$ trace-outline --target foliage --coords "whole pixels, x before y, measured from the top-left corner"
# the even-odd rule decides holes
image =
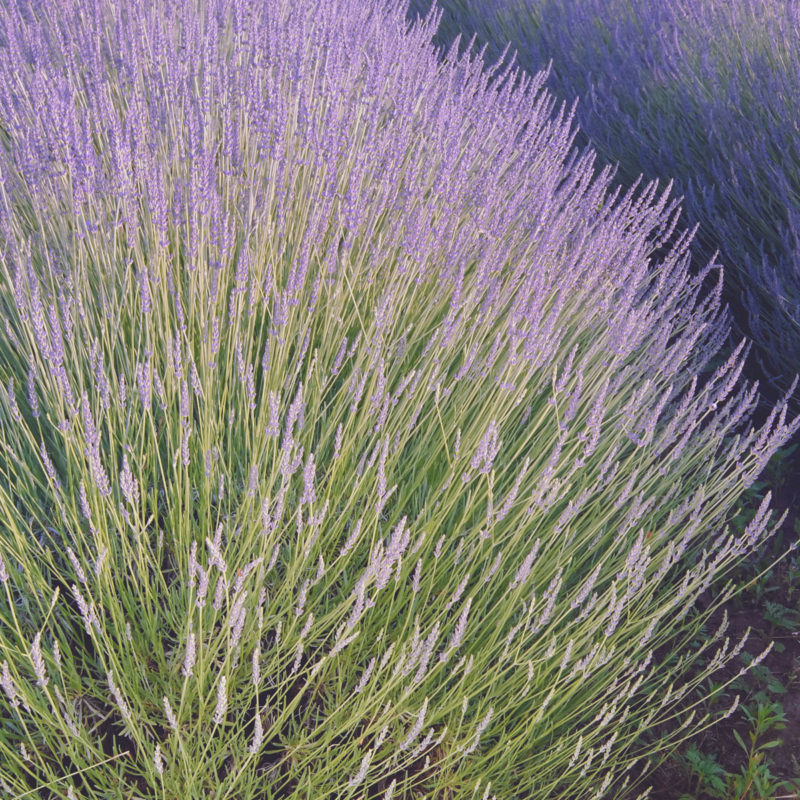
[[[732,661],[740,648],[718,632],[690,646],[708,613],[690,614],[698,598],[773,532],[768,496],[740,533],[727,528],[740,496],[799,427],[782,399],[763,426],[751,425],[757,389],[739,380],[747,344],[710,369],[729,331],[719,292],[702,288],[717,267],[691,277],[686,233],[673,237],[679,207],[654,185],[620,194],[589,151],[574,151],[572,123],[542,88],[546,76],[490,75],[473,53],[439,61],[431,40],[436,19],[407,28],[404,7],[351,0],[216,1],[17,0],[0,8],[0,313],[0,686],[2,788],[10,797],[163,798],[418,797],[603,797],[641,779],[655,758],[726,712],[698,713],[685,700],[711,671]]]
[[[773,774],[769,755],[772,750],[782,744],[780,738],[765,739],[768,734],[779,734],[785,727],[785,714],[780,702],[760,702],[742,705],[741,712],[748,722],[748,728],[745,739],[736,728],[732,728],[732,734],[741,751],[742,763],[739,772],[729,772],[718,760],[714,753],[701,751],[695,743],[686,750],[684,758],[687,767],[694,777],[695,787],[694,793],[682,795],[681,800],[694,800],[699,796],[724,800],[772,800],[779,795],[792,798],[800,787],[800,781],[779,780]]]

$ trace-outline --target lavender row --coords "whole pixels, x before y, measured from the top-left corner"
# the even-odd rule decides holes
[[[576,113],[583,132],[606,160],[620,165],[620,178],[630,183],[640,175],[674,179],[690,224],[700,223],[697,252],[706,260],[718,251],[725,267],[725,281],[738,328],[753,338],[758,366],[773,390],[786,388],[800,368],[800,134],[796,125],[800,114],[800,3],[766,0],[737,0],[728,3],[651,0],[593,0],[577,5],[554,0],[440,0],[445,15],[438,38],[448,46],[458,33],[466,40],[474,33],[497,54],[510,42],[519,64],[533,74],[552,62],[550,86],[562,98],[580,98]],[[413,0],[411,17],[428,9],[430,2]]]

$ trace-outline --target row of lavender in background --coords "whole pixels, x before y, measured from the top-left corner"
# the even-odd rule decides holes
[[[578,96],[577,117],[583,131],[602,157],[620,166],[620,178],[631,184],[638,176],[675,180],[677,191],[684,196],[688,222],[700,225],[697,240],[702,261],[720,251],[728,295],[738,328],[753,338],[758,367],[773,391],[787,387],[800,369],[800,79],[800,1],[736,0],[729,2],[701,0],[589,0],[577,4],[556,0],[439,0],[445,15],[437,39],[448,47],[456,35],[463,34],[462,44],[474,33],[496,55],[510,42],[522,67],[534,73],[552,61],[551,88],[570,103]],[[411,0],[411,16],[428,11],[429,0]]]
[[[489,75],[472,56],[440,61],[432,42],[435,18],[407,30],[405,5],[329,0],[111,2],[16,0],[0,10],[0,715],[0,789],[11,798],[40,790],[54,797],[441,797],[603,797],[645,778],[656,757],[711,719],[695,717],[682,699],[742,647],[719,631],[696,650],[689,646],[708,614],[690,614],[696,599],[774,529],[768,498],[742,536],[732,536],[725,525],[739,496],[798,427],[781,401],[761,428],[751,424],[757,389],[739,380],[746,343],[708,370],[728,335],[716,264],[691,277],[688,234],[676,234],[678,204],[652,185],[622,195],[588,152],[572,149],[576,130],[542,87],[546,76]]]

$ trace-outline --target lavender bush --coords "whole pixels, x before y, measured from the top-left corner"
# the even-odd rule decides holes
[[[511,42],[523,66],[533,73],[553,61],[552,87],[562,98],[580,97],[577,113],[582,129],[603,157],[620,165],[622,177],[629,182],[641,175],[674,177],[691,222],[700,222],[698,241],[704,260],[721,250],[729,293],[740,328],[751,334],[761,369],[773,387],[786,387],[800,368],[800,92],[800,2],[684,0],[589,0],[577,4],[551,0],[439,0],[446,13],[439,34],[448,45],[458,33],[476,33],[494,54]],[[429,9],[430,1],[412,0],[414,12]]]
[[[431,42],[437,18],[407,27],[405,6],[354,1],[166,2],[14,0],[0,11],[0,307],[4,323],[0,344],[0,787],[6,796],[62,798],[584,798],[609,796],[642,779],[665,751],[714,719],[695,715],[686,695],[741,648],[720,630],[695,650],[690,644],[709,613],[694,613],[695,599],[774,529],[768,497],[741,537],[725,526],[742,492],[798,427],[781,401],[761,428],[750,424],[757,388],[740,381],[746,342],[709,373],[729,329],[719,290],[702,290],[719,267],[689,276],[689,234],[674,235],[679,206],[653,184],[623,194],[612,190],[609,169],[595,173],[593,152],[573,150],[573,121],[542,88],[546,76],[487,70],[473,53],[440,61]]]

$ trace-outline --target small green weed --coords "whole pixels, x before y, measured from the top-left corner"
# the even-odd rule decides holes
[[[760,702],[753,708],[746,706],[742,709],[750,726],[747,732],[747,740],[734,728],[733,735],[743,754],[744,761],[739,772],[729,772],[717,759],[716,754],[702,751],[693,743],[682,759],[694,778],[694,792],[682,795],[680,800],[700,800],[708,797],[717,800],[771,800],[796,798],[800,789],[800,781],[780,780],[773,775],[770,751],[782,744],[781,738],[768,738],[768,734],[783,730],[786,726],[786,716],[782,704],[775,702]]]
[[[744,756],[744,761],[739,772],[729,772],[718,760],[714,753],[703,752],[693,743],[684,756],[685,765],[694,777],[694,792],[682,795],[681,800],[700,800],[705,797],[717,800],[775,800],[779,797],[796,799],[800,781],[779,780],[772,773],[769,752],[782,744],[781,738],[767,738],[769,734],[785,729],[786,717],[782,704],[775,702],[758,702],[754,709],[747,706],[742,708],[750,727],[746,739],[734,728],[733,735]]]

